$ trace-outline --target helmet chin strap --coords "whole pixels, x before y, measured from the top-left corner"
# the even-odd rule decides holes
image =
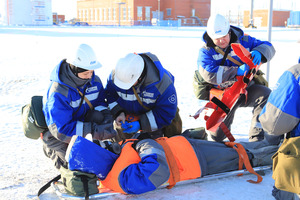
[[[141,84],[139,83],[143,82],[144,79],[146,75],[147,71],[146,65],[144,63],[144,68],[138,80],[138,84]]]

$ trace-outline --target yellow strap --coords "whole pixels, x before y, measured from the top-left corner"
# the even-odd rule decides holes
[[[227,58],[233,62],[234,63],[238,65],[239,66],[241,66],[243,64],[233,58],[229,55],[227,55]],[[216,51],[224,56],[225,53],[217,46],[215,48]]]
[[[139,103],[144,109],[149,110],[151,109],[149,108],[143,104],[138,95],[134,87],[132,87],[134,93]]]
[[[81,96],[84,97],[85,102],[89,105],[90,109],[93,110],[94,108],[90,101],[85,97],[87,96],[83,96],[82,92],[77,88],[78,91]]]

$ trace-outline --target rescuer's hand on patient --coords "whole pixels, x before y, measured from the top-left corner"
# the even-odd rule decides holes
[[[125,121],[126,117],[124,112],[121,112],[115,120],[116,125],[120,127],[121,127],[121,123],[125,123]]]
[[[122,129],[123,129],[123,133],[133,134],[134,133],[138,132],[140,128],[140,124],[139,121],[129,122],[126,121],[125,123],[121,123]]]

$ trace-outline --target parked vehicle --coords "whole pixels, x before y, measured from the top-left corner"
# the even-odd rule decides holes
[[[88,26],[90,25],[86,22],[76,22],[75,21],[74,26]]]

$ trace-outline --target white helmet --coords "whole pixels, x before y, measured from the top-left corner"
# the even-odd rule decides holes
[[[102,67],[102,65],[97,61],[96,56],[93,50],[89,45],[85,44],[80,44],[76,51],[76,52],[67,59],[67,62],[75,66],[76,67],[82,68],[88,70],[93,70]]]
[[[208,21],[207,26],[207,32],[211,39],[215,39],[220,38],[228,34],[230,27],[229,21],[223,16],[219,14],[217,14],[212,16],[211,16]]]
[[[126,57],[119,59],[115,69],[114,84],[118,87],[122,89],[126,90],[133,86],[134,84],[142,74],[144,67],[144,62],[142,57],[133,53],[129,53]]]

